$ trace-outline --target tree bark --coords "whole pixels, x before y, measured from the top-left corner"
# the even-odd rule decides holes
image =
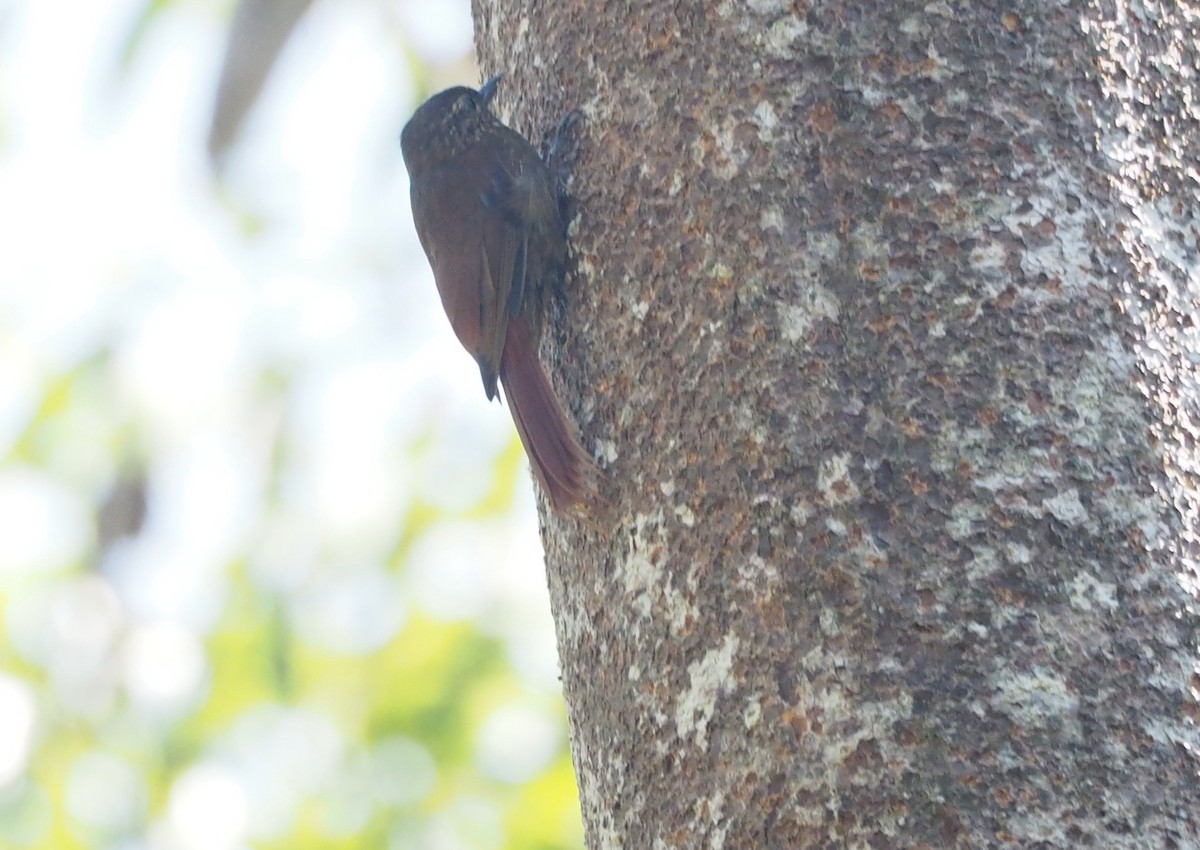
[[[499,110],[536,141],[573,105],[586,115],[571,182],[576,276],[567,284],[562,317],[543,345],[561,391],[604,466],[611,510],[592,527],[546,514],[544,540],[589,848],[1008,847],[1200,847],[1197,715],[1198,335],[1200,168],[1200,7],[1194,2],[645,2],[476,2],[477,37],[484,73],[507,72]]]

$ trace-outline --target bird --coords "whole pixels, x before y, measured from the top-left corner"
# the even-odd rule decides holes
[[[580,444],[577,429],[560,404],[538,355],[545,303],[550,294],[560,289],[568,265],[567,235],[554,174],[525,137],[504,124],[490,109],[502,76],[495,76],[478,89],[458,85],[433,95],[418,108],[401,132],[401,152],[410,180],[410,198],[415,229],[432,270],[443,308],[459,341],[478,363],[486,397],[495,400],[500,383],[534,474],[554,510],[584,515],[597,499],[596,465]]]

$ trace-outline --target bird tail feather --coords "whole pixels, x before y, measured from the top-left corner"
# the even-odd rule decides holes
[[[596,466],[580,445],[575,426],[563,411],[539,359],[530,324],[524,316],[515,316],[510,321],[501,362],[500,376],[518,433],[537,478],[555,510],[581,514],[597,497]]]

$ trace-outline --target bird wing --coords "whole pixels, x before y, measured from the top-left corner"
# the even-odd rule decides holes
[[[496,397],[496,384],[511,311],[511,294],[524,288],[524,236],[520,225],[508,211],[511,179],[500,162],[489,168],[443,168],[412,187],[412,208],[418,236],[430,262],[443,306],[459,341],[478,362],[488,399]],[[462,157],[469,163],[473,157]]]
[[[489,388],[489,400],[494,395],[495,378],[499,371],[507,334],[509,319],[519,311],[525,286],[528,229],[523,221],[511,213],[513,185],[512,176],[501,161],[492,161],[489,183],[479,191],[478,202],[482,207],[482,271],[492,297],[486,337],[490,345],[486,353],[492,382]]]

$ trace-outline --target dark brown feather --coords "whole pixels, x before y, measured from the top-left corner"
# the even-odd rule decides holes
[[[579,445],[575,428],[562,409],[538,358],[528,322],[520,315],[510,323],[500,375],[519,435],[529,457],[532,468],[555,510],[572,512],[584,508],[597,498],[594,464]]]
[[[519,435],[538,479],[556,510],[578,510],[596,498],[596,468],[579,444],[576,429],[563,410],[537,357],[545,294],[560,285],[566,264],[566,239],[553,177],[532,146],[489,112],[484,92],[458,87],[439,93],[423,104],[402,132],[401,145],[410,180],[414,224],[433,271],[443,306],[458,339],[477,362],[488,399],[497,396],[497,381],[502,381]]]

